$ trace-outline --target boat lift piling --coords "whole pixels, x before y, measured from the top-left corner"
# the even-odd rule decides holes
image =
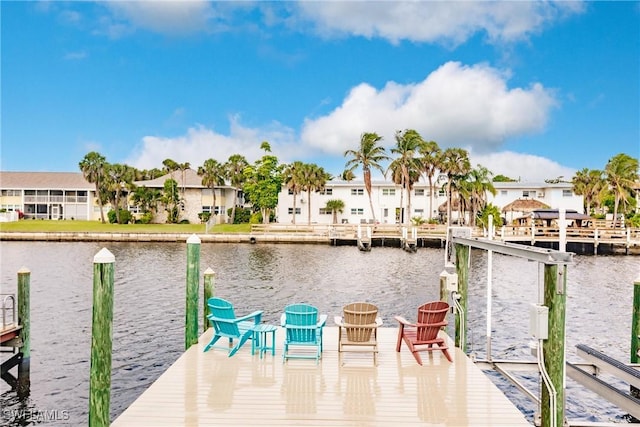
[[[198,315],[199,285],[200,257],[200,253],[201,239],[194,234],[187,239],[187,261],[186,284],[186,296],[185,335],[185,350],[198,342]]]
[[[28,396],[30,389],[30,296],[30,271],[23,266],[18,272],[18,323],[21,327],[19,336],[22,342],[22,346],[20,352],[22,355],[18,367],[18,373],[17,392],[18,396]]]
[[[630,362],[637,365],[640,361],[640,283],[640,276],[634,281],[633,303],[631,337],[631,341]],[[640,398],[640,390],[632,385],[630,387],[630,393],[633,397]]]
[[[110,424],[110,399],[112,356],[113,295],[114,289],[114,270],[115,258],[113,254],[104,247],[94,256],[93,279],[92,337],[91,344],[90,371],[89,412],[89,426],[106,426]]]

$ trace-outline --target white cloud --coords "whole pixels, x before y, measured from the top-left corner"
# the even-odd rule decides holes
[[[223,135],[203,126],[197,126],[188,129],[185,135],[175,137],[145,136],[129,158],[124,162],[141,169],[149,169],[159,167],[165,159],[169,158],[181,163],[189,162],[193,168],[198,168],[207,158],[213,158],[224,163],[231,155],[239,153],[245,156],[250,163],[265,155],[260,148],[261,141],[269,141],[273,153],[283,162],[293,161],[301,152],[302,147],[296,147],[293,142],[293,130],[276,123],[272,123],[260,129],[247,128],[241,125],[238,117],[230,117],[230,135]]]
[[[304,144],[327,153],[340,154],[346,150],[357,147],[362,132],[375,132],[384,137],[382,144],[388,148],[396,143],[393,137],[396,130],[415,129],[427,140],[435,140],[442,147],[464,147],[480,153],[497,150],[507,138],[524,134],[541,132],[546,125],[550,111],[556,102],[552,92],[536,82],[528,88],[507,88],[506,73],[485,65],[464,66],[456,62],[448,62],[432,73],[421,83],[405,85],[389,82],[379,91],[365,82],[353,88],[340,106],[326,116],[314,119],[306,119],[301,134],[301,139]]]
[[[211,3],[203,0],[189,0],[187,1],[116,1],[103,3],[111,11],[111,16],[103,17],[101,24],[101,33],[105,33],[112,37],[117,37],[132,32],[135,28],[139,28],[160,33],[178,34],[191,33],[206,30],[208,21],[214,16],[214,11]]]
[[[418,42],[441,42],[454,45],[462,43],[479,31],[485,31],[490,42],[523,40],[533,33],[540,31],[544,25],[567,15],[581,12],[584,8],[583,3],[577,1],[563,2],[499,2],[477,1],[444,2],[432,1],[400,1],[394,2],[378,1],[342,1],[316,2],[304,1],[298,3],[299,19],[314,22],[316,31],[325,36],[344,35],[355,35],[369,38],[380,37],[395,43],[401,40],[408,40]]]
[[[480,164],[488,169],[495,175],[501,174],[514,179],[519,179],[522,181],[529,181],[542,182],[546,179],[553,179],[562,176],[564,180],[570,180],[575,173],[575,169],[569,168],[549,159],[531,154],[517,153],[508,151],[479,155],[470,154],[470,158],[473,168]]]

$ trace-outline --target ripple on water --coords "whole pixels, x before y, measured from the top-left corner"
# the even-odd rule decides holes
[[[355,247],[332,247],[317,245],[279,245],[204,244],[201,248],[201,274],[209,267],[215,271],[215,294],[234,302],[238,314],[262,308],[264,321],[276,323],[285,305],[295,302],[310,302],[327,314],[337,314],[346,303],[364,299],[376,303],[386,325],[394,326],[394,314],[413,319],[417,301],[439,299],[439,275],[443,268],[443,250],[421,248],[415,255],[393,248],[377,248],[367,253],[358,251]],[[69,411],[69,420],[55,424],[86,425],[88,418],[88,382],[91,336],[93,256],[104,246],[99,243],[33,242],[0,242],[2,293],[15,292],[17,270],[25,265],[31,270],[32,345],[31,396],[22,402],[2,381],[0,403],[3,408]],[[114,306],[111,417],[115,418],[173,363],[184,351],[184,328],[186,245],[182,243],[112,243],[107,246],[116,258]],[[621,360],[628,358],[633,280],[638,276],[637,257],[577,256],[575,264],[569,267],[567,297],[567,358],[576,362],[575,345],[582,342]],[[528,304],[537,301],[543,272],[536,263],[493,254],[492,357],[529,359]],[[469,280],[469,349],[479,357],[484,357],[486,337],[486,270],[488,262],[485,252],[473,250]],[[568,379],[567,408],[570,417],[590,421],[626,421],[621,412]],[[531,420],[536,410],[526,397],[496,373],[487,373]],[[3,411],[2,425],[30,425],[34,420],[12,419]],[[539,387],[538,378],[524,376],[520,379],[536,392]]]

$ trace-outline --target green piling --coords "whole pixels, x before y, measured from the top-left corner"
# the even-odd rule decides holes
[[[458,276],[458,291],[460,298],[458,302],[461,307],[463,315],[462,316],[458,315],[455,319],[455,343],[456,347],[460,348],[463,352],[467,353],[467,325],[468,277],[470,250],[469,246],[459,244],[455,244],[456,268],[456,272]]]
[[[187,349],[198,342],[198,321],[199,275],[200,253],[200,239],[194,234],[187,239],[187,257],[186,292],[185,347]]]
[[[567,269],[567,265],[559,265],[545,264],[544,271],[544,305],[549,308],[548,325],[548,339],[543,341],[542,347],[544,354],[544,366],[555,389],[556,395],[556,402],[555,409],[550,408],[551,397],[547,387],[542,386],[541,411],[541,427],[552,427],[552,417],[555,416],[556,426],[563,426],[565,414],[565,387],[564,383],[565,373],[565,325]]]
[[[634,281],[633,306],[632,318],[631,337],[631,347],[630,362],[634,364],[639,363],[640,359],[638,352],[640,349],[640,277]],[[630,385],[630,391],[631,395],[637,398],[640,398],[640,390]]]
[[[20,336],[22,343],[20,350],[22,357],[18,366],[18,373],[17,392],[18,396],[28,396],[30,391],[30,270],[23,266],[17,273],[18,279],[18,293],[17,297],[18,311],[18,324],[21,325]]]
[[[108,426],[110,422],[110,394],[112,351],[113,296],[114,284],[114,270],[115,258],[111,252],[104,248],[94,256],[93,280],[93,303],[90,381],[89,412],[89,426]]]
[[[203,315],[203,332],[205,331],[210,327],[210,323],[207,317],[210,313],[208,302],[209,298],[213,297],[215,289],[214,283],[215,273],[211,268],[207,268],[204,273],[204,282]]]

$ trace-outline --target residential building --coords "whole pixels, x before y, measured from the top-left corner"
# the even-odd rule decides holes
[[[422,182],[416,183],[410,194],[409,216],[404,212],[407,208],[407,193],[398,186],[389,181],[373,181],[372,186],[372,201],[376,222],[393,224],[403,222],[409,222],[411,218],[419,217],[425,220],[432,218],[442,221],[446,221],[446,206],[447,198],[441,182],[433,187],[433,203],[430,202],[430,193],[428,183]],[[295,224],[317,223],[325,224],[333,222],[332,211],[325,209],[327,200],[338,199],[344,202],[344,210],[337,215],[338,223],[368,223],[373,221],[369,199],[363,181],[329,181],[322,192],[312,192],[310,199],[306,192],[296,195]],[[571,209],[583,212],[583,197],[573,193],[572,183],[506,182],[493,182],[497,196],[487,194],[487,201],[500,209],[517,199],[535,199],[550,207]],[[294,205],[292,192],[284,187],[279,196],[277,212],[277,222],[290,224],[294,222]],[[510,212],[503,215],[504,220],[511,221],[521,215],[517,212]],[[458,221],[458,212],[454,208],[451,220]]]
[[[86,181],[81,172],[12,172],[0,171],[0,210],[23,212],[25,219],[57,219],[97,220],[101,218],[99,206],[96,199],[95,185]],[[210,211],[216,222],[227,222],[227,207],[233,206],[234,192],[238,194],[238,204],[242,205],[244,201],[241,192],[230,186],[219,186],[215,188],[216,199],[214,204],[213,191],[201,184],[202,178],[193,170],[189,169],[183,172],[177,171],[153,180],[134,182],[138,186],[144,186],[162,190],[167,179],[172,178],[176,181],[181,200],[179,217],[193,223],[201,222],[198,213]],[[166,222],[167,214],[160,206],[153,221],[161,223]],[[137,215],[137,208],[129,202],[128,209]],[[105,215],[112,207],[108,204],[103,207]]]

